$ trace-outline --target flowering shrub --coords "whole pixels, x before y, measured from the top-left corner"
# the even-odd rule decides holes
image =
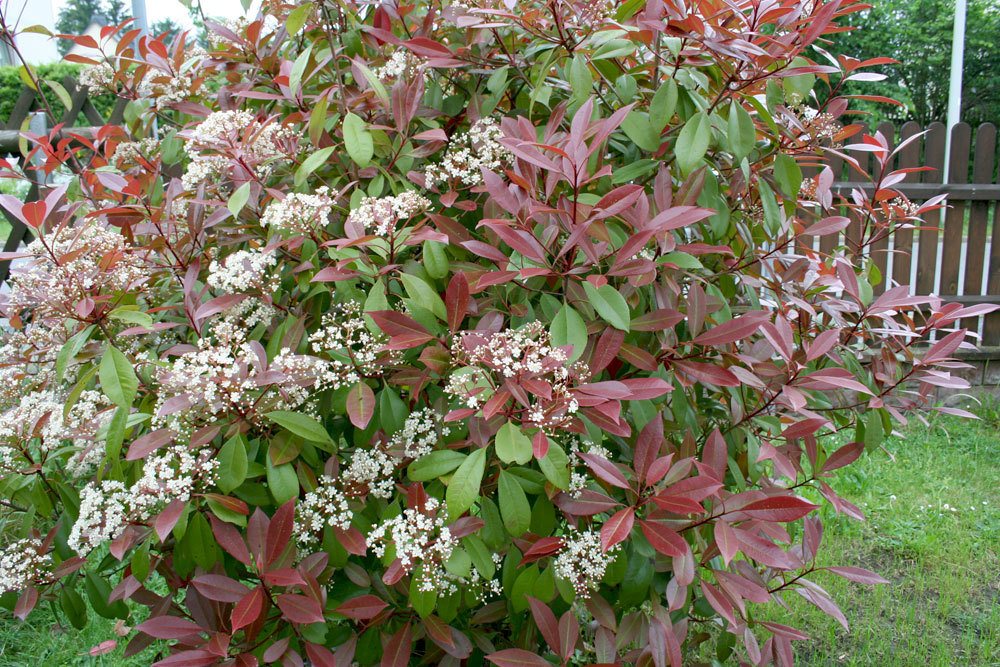
[[[208,52],[120,27],[106,51],[81,80],[97,90],[130,99],[123,127],[104,127],[92,138],[30,137],[45,173],[70,173],[39,202],[1,201],[36,237],[18,258],[1,306],[9,324],[0,348],[0,457],[5,523],[0,585],[20,618],[45,599],[79,626],[87,609],[138,623],[127,653],[164,639],[161,665],[458,665],[679,664],[703,651],[756,664],[790,664],[799,629],[758,619],[755,607],[796,594],[848,625],[820,582],[830,574],[871,585],[879,576],[822,560],[819,502],[860,520],[863,514],[824,481],[914,411],[932,409],[936,387],[962,387],[954,352],[968,343],[958,321],[983,313],[892,286],[881,294],[873,247],[940,208],[940,199],[913,205],[892,187],[905,177],[883,137],[852,124],[841,86],[881,62],[832,57],[821,47],[859,5],[850,0],[455,2],[435,3],[266,3],[259,18],[234,26],[212,25]],[[825,159],[836,154],[873,185],[841,196]],[[812,241],[847,229],[846,243],[825,254]],[[843,151],[873,156],[873,173]]]

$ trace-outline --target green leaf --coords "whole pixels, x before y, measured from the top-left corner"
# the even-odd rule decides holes
[[[703,112],[697,112],[686,122],[678,137],[675,149],[677,163],[683,175],[688,174],[697,167],[707,152],[711,137],[711,122],[708,116]]]
[[[453,450],[436,450],[411,463],[407,470],[408,477],[415,482],[425,482],[440,478],[456,469],[467,459],[467,455]]]
[[[648,113],[632,109],[623,121],[621,126],[626,135],[641,149],[648,152],[656,152],[661,146],[660,133],[652,126]]]
[[[325,428],[318,420],[308,415],[291,411],[275,411],[264,414],[269,420],[308,441],[327,445],[334,447],[334,442]]]
[[[662,132],[674,114],[678,99],[678,88],[674,79],[668,79],[656,92],[650,102],[649,121],[651,128],[658,133]]]
[[[399,276],[409,297],[419,306],[428,310],[442,321],[447,321],[447,312],[445,304],[436,290],[419,277],[403,272]]]
[[[413,575],[410,581],[409,598],[410,605],[422,619],[430,615],[433,611],[436,604],[438,595],[436,590],[432,589],[428,591],[420,590],[420,586],[423,581],[422,572],[418,569]]]
[[[326,163],[336,147],[330,146],[321,149],[311,154],[306,158],[295,172],[293,180],[295,186],[299,186],[303,184],[312,173],[322,165]]]
[[[301,85],[305,70],[311,57],[312,44],[309,44],[296,59],[294,62],[289,75],[289,88],[294,94],[298,91]]]
[[[296,35],[304,26],[308,18],[314,7],[311,3],[306,3],[297,7],[289,13],[285,21],[285,27],[289,37]]]
[[[270,492],[276,503],[280,505],[298,496],[299,490],[299,483],[293,465],[290,463],[274,466],[268,455],[266,467],[266,476]]]
[[[218,474],[218,486],[225,494],[237,488],[245,481],[248,468],[248,462],[246,448],[246,444],[242,435],[237,435],[227,440],[219,452],[217,458],[219,463]]]
[[[129,408],[125,407],[117,407],[108,425],[105,449],[107,460],[117,464],[119,463],[119,459],[123,444],[129,415]]]
[[[66,367],[71,360],[73,360],[87,342],[96,328],[96,325],[90,325],[73,336],[61,347],[57,357],[55,367],[56,375],[56,379],[61,381],[65,374]]]
[[[137,393],[138,379],[131,363],[123,353],[115,347],[109,345],[99,366],[99,377],[102,389],[111,401],[117,405],[123,407],[130,407]]]
[[[517,462],[522,465],[530,461],[532,457],[532,444],[530,439],[524,435],[518,426],[509,421],[499,429],[495,441],[497,456],[505,463]]]
[[[590,303],[601,317],[607,322],[616,328],[625,331],[630,331],[630,310],[624,298],[616,289],[607,283],[599,288],[593,286],[590,282],[584,281],[583,286]]]
[[[758,187],[764,215],[764,227],[773,237],[779,234],[783,225],[783,216],[779,205],[772,190],[763,180],[758,180]]]
[[[94,571],[88,571],[85,575],[84,582],[88,597],[95,612],[102,617],[110,619],[124,619],[128,617],[128,608],[122,600],[118,600],[113,603],[109,602],[111,588],[106,578],[98,576]]]
[[[309,118],[308,127],[308,135],[313,146],[317,146],[325,127],[329,102],[329,97],[323,96],[316,100],[312,107]],[[304,5],[301,7],[306,7],[309,5]]]
[[[114,319],[148,329],[152,329],[153,323],[151,316],[144,312],[139,311],[135,306],[124,306],[115,309],[108,314],[108,317]]]
[[[523,489],[513,476],[505,471],[501,471],[498,484],[499,496],[499,506],[504,525],[512,537],[518,537],[529,529],[531,516],[531,509]]]
[[[774,164],[774,171],[775,179],[783,194],[790,199],[796,199],[803,179],[802,172],[795,159],[790,156],[784,154],[780,154],[776,156]]]
[[[446,494],[446,500],[450,518],[454,520],[470,509],[479,497],[481,484],[485,469],[487,448],[483,447],[472,452],[460,466],[449,482]]]
[[[560,489],[565,490],[569,488],[570,482],[570,473],[568,457],[560,446],[550,441],[550,445],[546,456],[538,461],[539,468],[551,484]]]
[[[449,260],[445,250],[446,244],[440,242],[429,240],[423,242],[421,255],[424,268],[429,276],[434,279],[441,279],[447,276],[449,272]]]
[[[593,84],[593,78],[586,58],[582,54],[578,53],[574,55],[569,67],[569,80],[573,94],[575,100],[582,103],[591,95]]]
[[[574,361],[580,358],[585,350],[588,339],[586,324],[578,312],[568,304],[564,304],[553,319],[550,329],[552,344],[559,347],[567,345],[572,345],[573,349],[569,356],[569,361]]]
[[[227,204],[227,208],[235,219],[237,218],[249,199],[251,183],[248,181],[235,190],[228,199]]]
[[[346,150],[354,162],[359,166],[364,167],[368,165],[374,155],[374,145],[372,136],[367,127],[366,122],[354,113],[348,112],[343,121],[343,131]]]
[[[752,118],[742,105],[734,102],[730,109],[728,124],[728,139],[730,148],[737,162],[749,154],[756,144],[756,128]]]

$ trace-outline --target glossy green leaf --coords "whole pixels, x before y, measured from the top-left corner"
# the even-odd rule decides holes
[[[582,283],[590,303],[601,317],[615,328],[629,332],[631,320],[629,307],[624,298],[613,286],[606,284],[599,288],[595,287],[588,281]]]

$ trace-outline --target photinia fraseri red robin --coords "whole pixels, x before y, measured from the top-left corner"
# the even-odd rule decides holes
[[[846,28],[856,0],[559,2],[264,3],[259,14],[232,25],[207,20],[204,49],[190,36],[144,36],[126,24],[72,40],[101,54],[69,58],[86,66],[80,83],[122,99],[122,121],[86,136],[26,136],[31,167],[63,182],[29,205],[3,195],[0,205],[33,231],[0,302],[9,324],[0,341],[0,470],[9,537],[0,553],[1,600],[21,618],[45,600],[79,628],[88,611],[128,620],[146,606],[126,654],[159,641],[159,665],[461,665],[679,665],[709,641],[720,659],[788,665],[801,630],[760,619],[753,606],[779,602],[792,591],[846,626],[848,620],[821,586],[827,575],[874,585],[878,574],[825,562],[818,506],[863,518],[829,481],[911,413],[935,409],[935,388],[963,386],[954,353],[970,344],[960,323],[988,312],[880,284],[878,244],[940,209],[941,199],[912,203],[892,188],[904,179],[886,138],[851,123],[843,83],[886,61],[860,61],[824,52],[825,36]],[[829,158],[843,159],[871,188],[835,193]],[[813,239],[835,235],[832,250],[816,251]]]

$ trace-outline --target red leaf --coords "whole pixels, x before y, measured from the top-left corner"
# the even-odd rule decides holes
[[[745,314],[723,323],[701,334],[694,339],[693,343],[698,345],[717,346],[729,344],[747,338],[757,332],[766,320],[770,319],[770,314],[764,311],[758,311]]]
[[[300,572],[292,568],[280,568],[282,569],[272,570],[264,574],[264,580],[270,586],[278,586],[285,587],[306,584]]]
[[[249,593],[249,589],[244,585],[224,575],[210,574],[205,574],[195,577],[191,582],[197,591],[210,600],[230,603],[237,602],[243,598]]]
[[[486,659],[499,667],[551,667],[551,664],[537,655],[521,649],[506,649],[486,656]]]
[[[634,508],[628,507],[617,512],[604,523],[600,532],[602,547],[605,552],[626,539],[631,531],[634,524]]]
[[[717,427],[709,436],[704,445],[702,455],[702,461],[711,468],[715,474],[718,481],[724,480],[728,464],[728,446],[724,438]]]
[[[153,663],[153,667],[207,667],[218,664],[218,657],[211,652],[203,649],[181,651],[162,660]]]
[[[423,326],[408,316],[395,311],[372,311],[367,313],[375,322],[390,338],[389,349],[400,350],[416,347],[435,338]]]
[[[251,565],[251,557],[249,551],[243,538],[239,531],[232,525],[222,521],[212,514],[209,514],[209,519],[213,529],[213,533],[219,545],[228,553],[245,565]]]
[[[357,528],[351,527],[346,531],[339,528],[334,528],[334,533],[341,545],[350,553],[354,555],[364,556],[367,551],[367,547],[364,535]]]
[[[340,614],[354,620],[366,621],[375,617],[389,605],[381,599],[373,595],[363,595],[347,600],[334,610]]]
[[[186,502],[179,499],[175,499],[158,515],[154,521],[154,529],[161,542],[164,542],[181,516],[186,506]]]
[[[843,216],[830,216],[819,221],[804,230],[803,234],[811,236],[822,236],[836,233],[846,228],[850,223],[850,219]]]
[[[272,517],[266,533],[265,564],[269,566],[284,552],[288,545],[292,534],[294,519],[295,498],[280,506]]]
[[[659,455],[660,449],[664,441],[663,419],[661,414],[657,413],[654,417],[642,430],[637,439],[633,460],[633,464],[640,482],[645,482],[647,473],[650,467]]]
[[[563,539],[559,537],[545,537],[538,540],[525,552],[519,565],[519,567],[531,562],[535,561],[558,552],[564,547],[565,543]]]
[[[531,596],[526,596],[536,624],[543,637],[553,652],[557,654],[562,654],[560,631],[560,627],[553,612],[545,603]]]
[[[306,654],[311,664],[315,667],[336,667],[337,663],[334,655],[328,648],[309,642],[305,642],[305,646]]]
[[[827,458],[822,467],[822,472],[827,472],[844,467],[858,459],[863,452],[865,447],[864,443],[860,442],[852,442],[841,447],[834,452]]]
[[[373,417],[375,405],[375,397],[371,388],[365,382],[358,382],[349,392],[346,398],[346,407],[349,418],[352,424],[359,429],[365,429],[368,425]]]
[[[175,435],[173,431],[169,429],[158,429],[144,435],[132,442],[126,455],[126,461],[132,461],[142,459],[170,442],[174,440]]]
[[[385,647],[380,665],[383,667],[406,667],[408,666],[412,648],[411,631],[411,625],[408,623],[391,636]]]
[[[798,520],[820,506],[808,502],[796,496],[773,496],[749,504],[740,510],[755,519],[773,522],[788,522]]]
[[[158,639],[178,639],[184,637],[189,637],[203,632],[202,627],[190,620],[174,616],[159,616],[150,619],[138,625],[137,630]]]
[[[38,602],[39,596],[38,590],[33,586],[29,586],[20,595],[15,605],[14,613],[17,618],[24,621]]]
[[[294,623],[306,624],[323,622],[324,618],[321,605],[314,599],[303,595],[286,593],[278,596],[275,601],[285,617]]]
[[[684,361],[677,360],[672,362],[674,367],[679,370],[686,376],[698,382],[719,386],[738,386],[742,383],[733,373],[725,368],[704,362]]]
[[[470,298],[470,290],[468,280],[464,273],[460,272],[453,276],[446,290],[445,301],[448,325],[451,331],[458,331],[467,312]]]
[[[573,611],[570,610],[563,613],[559,621],[559,633],[561,648],[560,654],[564,661],[568,661],[575,652],[580,633],[580,626]]]
[[[581,453],[580,456],[586,463],[588,467],[598,478],[613,486],[625,489],[629,489],[629,484],[623,473],[611,462],[606,458],[589,453]]]
[[[664,523],[656,521],[640,520],[640,527],[645,537],[659,553],[673,558],[682,556],[689,550],[689,546],[682,536]]]
[[[264,607],[265,592],[262,586],[258,586],[238,602],[233,609],[231,616],[231,629],[233,633],[255,622],[262,612]]]
[[[861,568],[837,566],[838,567],[827,567],[829,571],[853,582],[869,585],[882,584],[886,584],[890,583],[888,580],[873,572]]]
[[[739,547],[736,536],[731,526],[724,521],[719,521],[715,522],[714,530],[714,534],[717,546],[721,554],[726,565],[730,563],[737,552]]]
[[[621,380],[621,383],[625,385],[629,392],[628,400],[650,400],[664,395],[671,392],[673,389],[672,385],[660,378],[650,377],[652,378],[638,378]]]

